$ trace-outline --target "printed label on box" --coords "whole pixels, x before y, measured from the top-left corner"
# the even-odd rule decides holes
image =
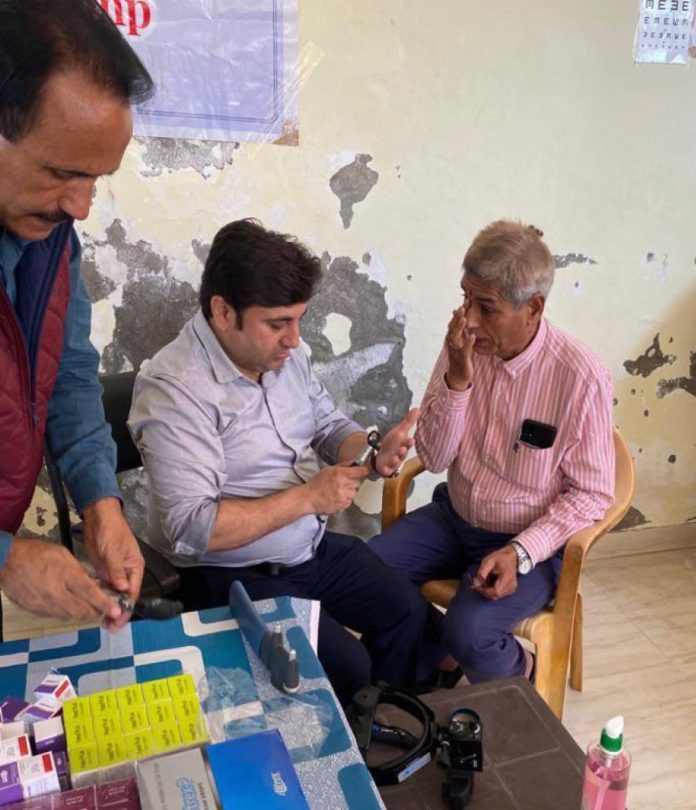
[[[57,673],[49,673],[37,687],[34,691],[34,695],[38,701],[47,705],[60,708],[62,703],[77,696],[75,691],[68,677]]]
[[[95,737],[93,727],[91,721],[72,721],[66,723],[66,737],[69,749],[74,747],[81,746],[94,741]]]
[[[215,810],[216,805],[200,749],[194,749],[138,763],[136,770],[138,786],[143,810],[173,810],[173,808],[186,808],[186,810]]]
[[[144,705],[136,706],[121,711],[121,725],[124,734],[130,733],[147,729],[151,726],[148,718],[147,711]]]
[[[129,708],[133,706],[140,705],[144,703],[143,691],[141,685],[135,684],[117,688],[116,693],[117,702],[120,710]]]
[[[182,746],[181,738],[179,730],[175,724],[170,724],[157,727],[152,730],[155,743],[159,751],[163,753]]]
[[[176,723],[176,719],[172,703],[169,699],[168,701],[160,701],[147,705],[147,714],[151,724],[154,727]]]
[[[152,732],[148,730],[129,734],[124,737],[126,749],[129,759],[133,760],[137,760],[153,756],[159,752],[154,738]]]
[[[185,695],[196,694],[196,687],[192,675],[188,673],[171,677],[168,679],[170,694],[172,698],[177,698]]]
[[[90,701],[88,697],[83,697],[66,701],[63,706],[63,717],[66,722],[71,721],[91,721],[91,712]]]
[[[93,722],[94,736],[98,740],[122,736],[122,726],[120,716],[117,711],[112,713],[104,713],[94,718]]]
[[[98,759],[96,743],[92,742],[91,743],[74,747],[70,747],[68,753],[71,773],[74,775],[95,770],[98,765]]]
[[[60,786],[52,752],[48,752],[37,756],[19,760],[17,764],[24,795],[26,797],[38,796],[60,790]]]
[[[0,764],[5,764],[10,762],[14,762],[22,758],[28,757],[32,755],[30,743],[28,735],[24,734],[17,737],[0,741]]]
[[[241,738],[207,746],[205,752],[224,810],[310,810],[303,792],[286,747],[278,730],[274,729]]]
[[[147,703],[170,699],[171,695],[167,679],[160,679],[143,683],[142,687],[144,702]]]
[[[91,695],[89,699],[92,716],[107,713],[118,711],[118,704],[116,699],[115,690],[107,690]]]

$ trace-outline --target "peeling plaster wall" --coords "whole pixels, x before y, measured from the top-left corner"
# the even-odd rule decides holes
[[[616,385],[615,418],[637,458],[638,488],[626,525],[679,523],[696,518],[696,318],[695,166],[696,73],[679,67],[632,65],[631,48],[638,7],[635,0],[560,2],[502,0],[485,6],[444,0],[435,7],[399,0],[348,4],[332,0],[303,0],[300,18],[301,63],[313,66],[300,76],[301,147],[152,140],[134,141],[117,175],[101,181],[92,214],[81,227],[85,251],[85,276],[95,304],[93,337],[108,371],[131,368],[169,341],[194,310],[202,262],[217,228],[234,217],[257,216],[268,226],[299,235],[323,258],[327,276],[306,320],[305,334],[318,371],[343,407],[365,424],[385,425],[403,415],[422,395],[450,313],[459,301],[459,268],[465,248],[481,226],[500,216],[519,217],[542,228],[556,257],[557,279],[547,310],[552,319],[597,349],[613,373]],[[378,523],[379,486],[367,484],[342,524],[369,536]],[[46,495],[39,492],[26,527],[44,534],[52,529]],[[417,484],[416,499],[426,500],[433,480]],[[138,482],[127,487],[137,505]]]

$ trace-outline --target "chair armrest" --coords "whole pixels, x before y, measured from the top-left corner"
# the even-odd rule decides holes
[[[386,531],[394,522],[404,515],[409,486],[415,477],[426,469],[424,464],[418,456],[414,456],[405,463],[398,477],[385,479],[383,487],[382,504],[382,531]]]

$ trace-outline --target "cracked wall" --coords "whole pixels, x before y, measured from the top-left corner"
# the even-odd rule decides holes
[[[304,332],[319,374],[344,408],[365,424],[388,425],[421,399],[451,313],[460,301],[459,270],[466,247],[481,227],[500,216],[520,218],[543,229],[558,268],[547,311],[549,318],[598,350],[615,379],[615,419],[636,458],[637,491],[625,525],[661,525],[691,521],[696,513],[696,321],[692,315],[696,290],[693,176],[684,168],[693,164],[696,74],[667,68],[635,68],[618,33],[634,27],[634,8],[591,0],[583,16],[569,0],[544,5],[530,28],[525,5],[506,3],[481,8],[445,0],[437,14],[401,0],[387,0],[368,9],[334,0],[306,0],[303,6],[300,49],[323,55],[300,83],[300,147],[139,138],[130,145],[119,172],[99,182],[92,214],[79,228],[84,247],[84,276],[94,304],[93,339],[109,372],[134,367],[173,337],[195,309],[202,262],[217,229],[232,219],[254,215],[271,228],[299,235],[324,260],[325,279],[305,321]],[[342,525],[366,536],[378,526],[379,486],[368,484]],[[55,530],[50,500],[42,485],[26,520],[27,529],[44,534]],[[419,478],[412,503],[424,503],[433,487],[433,477]],[[141,479],[125,485],[135,513],[142,498]],[[597,58],[586,60],[587,42],[592,40]]]

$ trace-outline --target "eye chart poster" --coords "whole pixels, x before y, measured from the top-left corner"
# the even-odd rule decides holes
[[[639,63],[688,64],[691,29],[694,12],[694,0],[640,0],[640,10],[634,45],[634,60]]]

